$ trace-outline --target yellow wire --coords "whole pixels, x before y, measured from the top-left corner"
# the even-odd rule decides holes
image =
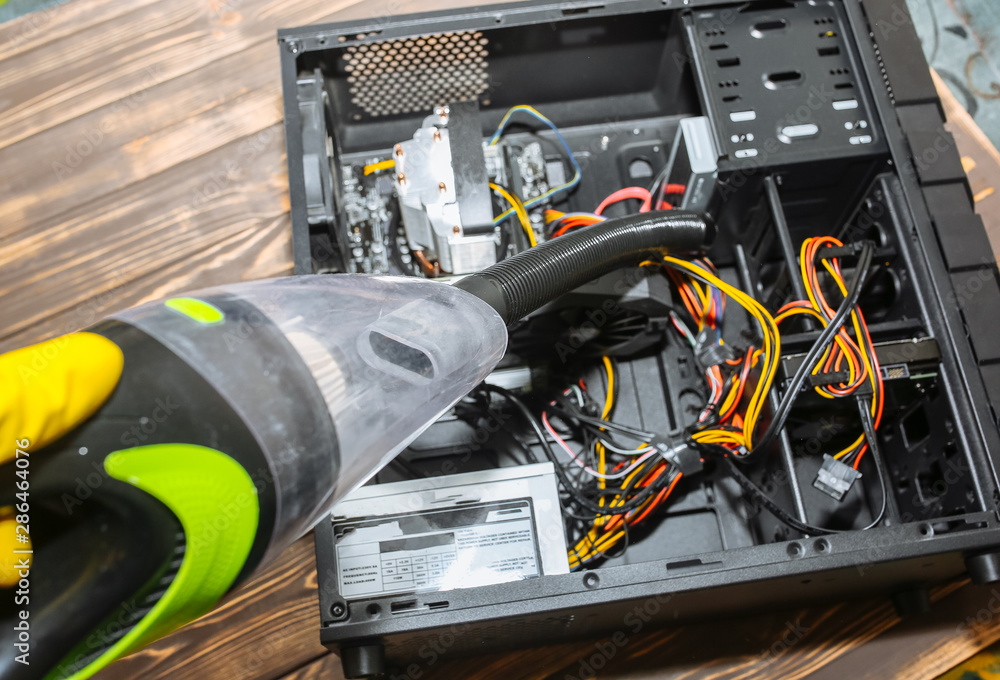
[[[613,408],[614,390],[614,373],[612,363],[607,355],[601,358],[607,375],[607,381],[608,385],[605,402],[601,417],[602,420],[607,420]],[[606,489],[606,481],[603,477],[606,467],[606,455],[605,447],[599,443],[596,446],[599,457],[599,473],[603,476],[598,478],[598,485],[601,490]],[[599,517],[595,523],[595,527],[603,524],[605,518]],[[604,496],[602,495],[599,500],[599,506],[604,507]]]
[[[806,307],[796,307],[787,310],[775,317],[776,323],[780,323],[791,316],[801,314],[810,314],[820,321],[825,328],[829,323],[829,319],[815,309]],[[857,378],[857,366],[853,352],[850,351],[844,338],[839,333],[834,336],[834,340],[841,349],[848,362],[849,374],[848,384],[853,384]],[[823,354],[818,361],[812,372],[813,376],[818,374],[828,357],[832,347],[827,347]],[[838,397],[825,391],[818,385],[815,389],[817,393],[830,400]]]
[[[704,282],[721,290],[734,300],[756,319],[763,332],[763,379],[759,381],[745,413],[742,434],[721,430],[707,430],[694,434],[696,441],[707,441],[706,437],[721,437],[727,441],[752,451],[753,435],[758,418],[764,406],[765,399],[775,378],[779,362],[780,352],[780,336],[774,319],[768,310],[752,297],[707,271],[687,261],[670,256],[664,256],[664,262],[687,272],[694,278],[699,278]]]
[[[542,114],[536,109],[529,105],[517,105],[512,107],[506,112],[489,143],[490,146],[494,146],[499,142],[501,134],[512,115],[519,111],[529,111],[535,115],[540,119],[552,125],[552,129],[556,129],[552,121]],[[540,202],[552,195],[562,190],[577,180],[579,176],[579,169],[574,168],[574,176],[570,181],[558,186],[551,188],[540,196],[531,200]],[[497,223],[507,218],[513,209],[509,209],[496,218]],[[567,150],[571,155],[572,153],[568,148]]]
[[[606,371],[608,382],[605,405],[601,417],[602,420],[607,420],[613,407],[614,391],[614,375],[612,362],[608,356],[603,356],[602,359]]]
[[[823,264],[833,279],[842,295],[847,297],[847,289],[842,277],[838,275],[830,262],[824,258]],[[800,268],[804,281],[808,282],[807,271],[808,262],[805,256],[806,251],[813,239],[805,239],[800,250]],[[873,390],[877,390],[877,380],[867,352],[861,351],[862,361],[868,373],[869,380],[872,384]],[[861,434],[854,442],[834,455],[834,459],[841,459],[863,443],[865,435]],[[857,313],[852,310],[851,314],[852,324],[857,339],[860,344],[863,337]],[[807,294],[813,306],[817,311],[820,307],[818,301],[811,286],[806,286]],[[874,398],[871,402],[871,410],[873,417],[877,412]],[[824,318],[824,325],[829,322]]]
[[[395,167],[395,161],[391,159],[371,164],[365,165],[363,169],[363,174],[366,176],[383,170],[390,169]]]
[[[489,186],[511,204],[525,232],[531,247],[537,246],[537,241],[526,210],[521,200],[499,185],[490,181]]]
[[[877,379],[867,351],[862,351],[861,356],[872,385],[873,393],[877,393]],[[846,286],[842,278],[827,260],[823,260],[823,264],[834,280],[843,296],[847,296]],[[862,444],[865,439],[863,432],[852,444],[834,455],[835,459],[840,459]],[[859,343],[863,342],[863,337],[858,316],[853,309],[851,313],[852,323],[855,331],[855,335]],[[871,413],[874,418],[877,411],[875,400],[871,399]]]

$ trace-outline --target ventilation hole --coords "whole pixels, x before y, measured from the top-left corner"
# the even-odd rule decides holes
[[[724,43],[718,43],[709,45],[709,49],[714,51],[727,49],[729,47],[728,43],[722,42]]]
[[[818,49],[818,53],[820,57],[836,56],[840,54],[840,50],[839,46],[830,46],[828,47],[823,47]]]
[[[593,10],[603,9],[604,5],[596,5],[592,6],[578,7],[562,8],[562,16],[570,16],[586,14]]]
[[[461,32],[429,35],[408,39],[348,47],[342,57],[346,62],[344,69],[353,79],[348,81],[350,95],[358,110],[351,117],[359,121],[362,114],[374,117],[427,110],[441,103],[474,99],[488,89],[487,64],[486,60],[488,40],[481,32]]]
[[[718,66],[721,68],[727,68],[739,66],[741,62],[739,57],[733,57],[729,58],[717,59]]]
[[[723,103],[732,103],[737,102],[741,100],[741,95],[729,95],[722,98]]]
[[[765,75],[765,86],[769,89],[775,90],[783,88],[796,87],[802,84],[804,77],[801,71],[785,71]]]
[[[408,600],[402,601],[392,602],[390,606],[391,613],[395,614],[398,613],[415,609],[417,604],[416,600]]]
[[[785,30],[788,25],[787,21],[783,19],[772,20],[759,22],[753,26],[750,32],[753,37],[760,39],[774,35]]]
[[[842,83],[838,83],[833,87],[838,90],[853,89],[854,86],[852,82],[846,82]]]
[[[654,168],[650,162],[643,158],[636,158],[629,164],[628,169],[629,177],[634,180],[643,180],[652,177]]]

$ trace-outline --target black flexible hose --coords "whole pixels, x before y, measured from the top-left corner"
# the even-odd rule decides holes
[[[605,221],[567,233],[500,262],[478,273],[466,277],[454,285],[477,296],[492,306],[509,325],[565,293],[623,266],[638,264],[645,255],[665,251],[675,253],[701,250],[710,244],[715,234],[714,224],[709,218],[692,213],[676,211],[655,211]]]

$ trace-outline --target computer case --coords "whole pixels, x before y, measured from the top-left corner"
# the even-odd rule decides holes
[[[867,470],[840,502],[816,486],[827,447],[851,416],[850,409],[806,402],[775,446],[748,465],[747,474],[788,512],[833,531],[816,537],[789,529],[735,483],[724,466],[708,463],[623,554],[581,571],[462,589],[347,600],[337,591],[333,521],[316,527],[322,642],[341,653],[347,678],[406,672],[413,662],[422,673],[441,655],[540,645],[612,632],[636,612],[658,624],[881,594],[912,610],[926,600],[926,587],[968,573],[981,584],[1000,580],[997,458],[1000,454],[1000,282],[996,266],[904,0],[586,0],[578,2],[523,2],[279,31],[296,274],[363,270],[348,229],[345,167],[390,155],[438,106],[475,101],[485,139],[512,105],[531,104],[556,123],[584,169],[565,210],[590,210],[603,196],[669,165],[675,182],[705,184],[695,205],[711,213],[719,228],[710,254],[722,276],[773,310],[801,292],[796,255],[803,238],[823,234],[875,242],[878,271],[861,297],[886,377],[886,415],[878,434],[890,490],[884,522],[866,531],[880,504],[878,474]],[[620,360],[619,418],[652,431],[677,431],[697,413],[698,376],[684,347],[668,340]],[[484,446],[472,443],[473,428],[447,417],[420,437],[375,483],[509,465],[504,449],[515,445],[501,431]],[[545,395],[571,367],[598,375],[600,366],[572,348],[571,338],[541,323],[520,340],[516,330],[500,373],[529,394]],[[818,332],[808,328],[782,336],[782,356],[806,351]],[[598,290],[578,294],[600,300],[616,294]]]

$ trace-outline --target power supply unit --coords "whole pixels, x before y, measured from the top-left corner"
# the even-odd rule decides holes
[[[322,642],[340,653],[347,678],[424,668],[434,640],[449,635],[449,655],[540,645],[611,632],[635,606],[655,597],[657,623],[880,594],[919,610],[930,585],[968,572],[979,583],[1000,581],[997,457],[1000,453],[1000,284],[997,267],[903,0],[588,0],[518,3],[283,30],[279,33],[296,273],[357,273],[430,278],[445,286],[525,251],[617,219],[637,224],[666,213],[705,215],[716,226],[712,244],[700,252],[651,252],[559,298],[512,327],[504,361],[484,383],[410,443],[393,463],[345,499],[316,530]]]

